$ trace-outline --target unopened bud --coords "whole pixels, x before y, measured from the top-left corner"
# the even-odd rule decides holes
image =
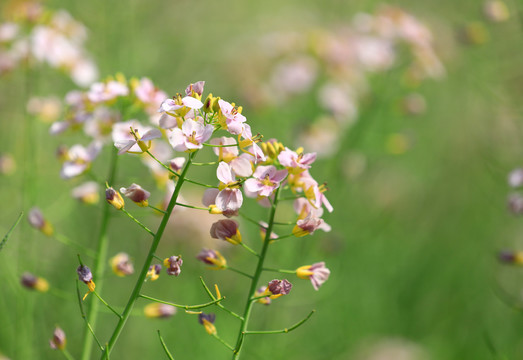
[[[110,187],[106,189],[106,198],[107,202],[118,210],[121,210],[124,206],[124,201],[122,197],[119,192],[118,192],[111,187]]]
[[[53,349],[57,349],[61,350],[65,349],[66,343],[66,337],[65,333],[61,328],[57,327],[56,328],[53,334],[53,338],[50,341],[50,347]]]

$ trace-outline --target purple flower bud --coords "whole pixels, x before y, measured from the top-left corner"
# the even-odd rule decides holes
[[[148,205],[148,200],[147,200],[150,196],[150,192],[147,191],[140,186],[140,185],[133,183],[132,185],[127,188],[122,187],[119,191],[123,194],[138,205],[144,207]]]
[[[216,317],[214,313],[205,314],[203,312],[199,314],[198,319],[199,323],[203,325],[204,321],[205,320],[211,323],[214,323]]]
[[[202,249],[200,253],[196,256],[197,259],[205,263],[205,264],[212,265],[216,266],[216,268],[222,268],[226,266],[226,261],[224,257],[222,256],[220,252],[210,249]]]
[[[36,290],[40,292],[45,292],[49,289],[49,285],[47,281],[44,279],[36,276],[28,272],[25,272],[22,276],[20,281],[23,286],[29,289]]]
[[[162,267],[160,264],[154,264],[156,265],[151,265],[148,270],[147,276],[153,281],[157,280],[160,274]]]
[[[508,209],[515,215],[519,215],[523,214],[523,197],[519,194],[515,193],[510,195],[509,194],[508,203]]]
[[[239,225],[237,221],[228,219],[224,219],[213,223],[210,230],[210,234],[212,238],[224,240],[236,245],[242,241],[240,232],[239,231]]]
[[[53,334],[53,338],[50,341],[50,347],[53,349],[58,349],[62,350],[65,348],[66,342],[66,336],[64,332],[61,328],[57,327],[56,328]]]
[[[289,293],[292,287],[292,285],[289,281],[285,279],[281,280],[276,279],[271,281],[268,284],[268,288],[270,292],[274,295],[285,295]]]
[[[77,273],[79,277],[79,280],[84,282],[85,283],[92,281],[93,276],[90,269],[86,266],[84,265],[80,265],[77,269]]]
[[[183,263],[181,256],[172,256],[164,260],[164,264],[167,268],[167,274],[170,275],[179,276],[181,272],[181,267]]]

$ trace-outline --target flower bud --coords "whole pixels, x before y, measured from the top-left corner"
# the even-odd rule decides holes
[[[57,327],[56,328],[53,334],[53,338],[51,339],[49,344],[52,349],[55,349],[64,350],[66,345],[66,336],[64,332],[61,328]]]
[[[239,225],[237,221],[228,219],[224,219],[213,223],[210,230],[210,234],[212,238],[220,239],[225,240],[235,245],[237,245],[242,242],[241,234],[239,231]]]
[[[216,250],[206,249],[202,249],[202,251],[195,257],[199,260],[209,265],[214,265],[216,270],[217,269],[224,269],[226,266],[226,259],[222,256],[220,252]]]
[[[213,313],[206,314],[202,312],[202,313],[199,314],[198,319],[199,323],[203,325],[208,334],[212,335],[216,335],[217,331],[214,325],[215,319],[215,314]]]
[[[52,225],[46,220],[44,218],[42,213],[38,207],[33,207],[30,211],[28,215],[28,220],[31,226],[32,226],[40,231],[44,234],[48,236],[49,236],[53,235],[54,231]]]
[[[508,251],[504,250],[506,251],[501,251],[498,256],[499,261],[504,263],[518,265],[523,265],[523,251]]]
[[[289,293],[292,287],[292,285],[289,281],[285,279],[281,280],[276,279],[269,282],[267,288],[271,295],[271,299],[274,299],[282,295],[285,295]]]
[[[168,318],[175,314],[177,310],[174,306],[166,304],[158,303],[152,303],[145,306],[144,311],[145,316],[149,318]]]
[[[262,286],[255,291],[254,297],[259,297],[263,295],[267,295],[268,291],[267,290],[267,286]],[[256,300],[258,302],[265,305],[270,305],[271,301],[271,299],[269,296],[265,296],[267,297],[260,298]]]
[[[203,103],[202,111],[206,113],[211,113],[209,112],[218,111],[214,108],[218,105],[217,104],[219,98],[213,97],[212,93],[210,93],[207,97]]]
[[[39,277],[37,277],[30,273],[26,272],[22,275],[22,276],[20,281],[23,286],[29,289],[31,289],[36,290],[40,292],[44,292],[48,291],[49,287],[49,283],[44,279]]]
[[[124,206],[124,201],[122,197],[119,192],[118,192],[111,187],[110,187],[106,189],[106,199],[108,203],[118,210],[121,210]]]
[[[147,273],[147,278],[148,278],[152,281],[153,281],[157,280],[160,274],[162,267],[160,264],[156,264],[150,266]]]
[[[99,199],[99,184],[93,181],[91,181],[83,184],[74,188],[71,193],[72,197],[86,204],[94,204],[98,203]]]
[[[94,292],[95,288],[95,284],[92,280],[93,278],[90,268],[84,265],[80,265],[77,269],[77,273],[80,281],[84,282],[88,287],[89,291],[84,295],[83,299],[85,299],[89,293]]]
[[[120,188],[120,192],[130,199],[138,205],[142,207],[147,207],[148,205],[148,200],[146,200],[150,197],[150,193],[142,188],[140,185],[134,183],[128,188],[123,188],[125,187]]]
[[[122,277],[128,275],[134,274],[134,268],[132,263],[127,253],[122,252],[115,255],[115,256],[110,259],[110,263],[113,271],[116,275]]]
[[[181,272],[181,267],[183,263],[182,259],[180,254],[180,256],[172,256],[164,260],[164,264],[167,268],[167,274],[170,275],[179,276]]]

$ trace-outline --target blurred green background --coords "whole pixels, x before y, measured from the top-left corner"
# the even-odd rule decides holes
[[[379,359],[368,354],[387,343],[393,348],[382,359],[517,359],[523,354],[523,319],[516,307],[523,304],[521,270],[496,263],[497,250],[523,248],[522,221],[506,211],[507,172],[522,164],[521,136],[523,36],[522,3],[507,1],[512,16],[504,23],[490,23],[484,18],[481,2],[398,1],[393,3],[414,15],[433,31],[436,49],[446,69],[446,78],[425,81],[415,90],[426,98],[427,112],[414,117],[402,113],[397,106],[409,91],[401,83],[402,65],[370,77],[370,91],[360,104],[358,122],[345,133],[339,153],[318,161],[311,172],[320,181],[327,180],[334,212],[324,217],[334,230],[299,239],[289,239],[270,254],[269,264],[291,269],[324,259],[333,274],[317,293],[307,281],[291,279],[295,286],[291,295],[273,302],[269,307],[255,306],[251,328],[268,329],[283,328],[301,319],[312,309],[318,310],[308,323],[288,335],[250,336],[243,350],[244,359]],[[270,32],[326,26],[350,21],[358,11],[374,12],[382,2],[374,1],[192,1],[56,1],[45,2],[52,9],[64,8],[89,28],[88,48],[98,65],[102,78],[120,71],[127,76],[147,76],[172,96],[193,81],[206,80],[206,91],[242,105],[242,75],[228,64],[249,58],[244,44]],[[56,324],[67,333],[69,352],[79,357],[84,326],[75,297],[76,252],[31,229],[24,219],[0,254],[0,352],[12,359],[62,357],[47,345]],[[59,176],[60,165],[53,154],[60,143],[74,144],[71,139],[48,136],[48,125],[36,121],[32,129],[24,128],[27,76],[21,69],[0,78],[0,152],[13,154],[18,164],[15,174],[0,177],[0,230],[5,234],[23,207],[22,182],[28,130],[35,132],[37,159],[33,172],[37,203],[58,231],[88,246],[96,239],[102,204],[89,208],[72,200],[69,194],[78,181],[64,182]],[[137,311],[127,325],[113,353],[112,359],[165,358],[155,331],[159,328],[176,359],[230,358],[229,352],[207,334],[194,316],[180,312],[168,320],[148,320]],[[185,262],[180,278],[162,278],[145,286],[145,293],[178,303],[199,303],[208,301],[198,281],[202,273],[209,284],[218,283],[229,307],[241,311],[249,283],[231,273],[211,271],[193,259],[203,245],[197,232],[174,222],[161,245],[160,254],[183,254]],[[255,131],[291,144],[299,127],[316,116],[317,108],[307,93],[282,106],[243,110]],[[116,214],[110,230],[110,256],[122,250],[132,255],[138,268],[148,248],[148,239],[128,219]],[[30,73],[32,95],[63,95],[75,87],[70,80],[45,66]],[[121,279],[107,272],[103,297],[114,305],[123,306],[137,275]],[[27,270],[49,279],[51,286],[66,292],[64,298],[27,291],[18,284],[20,274]],[[115,187],[126,186],[134,181],[146,186],[154,183],[133,158],[122,159]],[[461,43],[457,34],[470,22],[480,22],[489,35],[483,44]],[[239,324],[218,309],[211,309],[218,314],[216,324],[220,336],[233,344]],[[409,151],[396,155],[386,151],[387,138],[396,133],[406,133],[414,139]],[[230,263],[247,270],[253,265],[240,249],[222,248]],[[357,176],[346,176],[348,154],[359,154],[365,157],[365,169]],[[116,323],[113,315],[102,313],[96,331],[100,339],[107,339]],[[243,222],[244,239],[255,248],[259,246],[257,229]],[[131,210],[154,228],[160,221],[135,206]],[[105,174],[107,150],[97,161],[96,170]],[[253,204],[246,204],[254,217],[268,216]],[[197,202],[199,189],[187,187],[187,197]],[[193,177],[212,179],[213,175],[195,170]],[[200,213],[187,212],[192,219],[198,225]],[[508,305],[499,298],[500,291],[512,302]],[[210,222],[206,221],[199,233],[206,234]]]

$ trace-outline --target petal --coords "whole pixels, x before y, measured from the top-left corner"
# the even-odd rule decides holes
[[[218,189],[210,188],[205,191],[202,200],[202,204],[205,206],[209,206],[215,204],[217,195],[218,195],[219,191]]]
[[[132,148],[132,146],[136,144],[136,141],[134,140],[121,140],[123,141],[118,141],[114,143],[114,145],[118,150],[119,148],[118,155],[119,155],[123,154]]]
[[[187,97],[182,98],[182,102],[185,106],[190,108],[193,109],[200,109],[202,106],[203,108],[203,103],[199,100],[195,98],[189,96],[185,96]]]
[[[252,175],[253,173],[251,162],[243,157],[239,157],[234,159],[230,162],[230,164],[235,174],[240,177],[248,177]]]
[[[185,143],[185,137],[182,132],[179,128],[175,128],[168,137],[169,142],[174,149],[174,150],[179,151],[184,151],[186,150]]]
[[[280,182],[287,176],[288,172],[286,169],[284,169],[276,172],[271,178],[272,181],[275,182],[279,183]]]
[[[230,167],[227,163],[221,161],[217,169],[217,177],[222,183],[227,184],[234,181],[236,179],[235,178]]]
[[[178,125],[177,122],[176,118],[166,113],[162,114],[159,120],[159,126],[162,128],[166,129],[170,129],[175,127]]]
[[[251,178],[244,182],[244,186],[247,191],[256,193],[260,191],[263,187],[263,186],[257,179]]]

